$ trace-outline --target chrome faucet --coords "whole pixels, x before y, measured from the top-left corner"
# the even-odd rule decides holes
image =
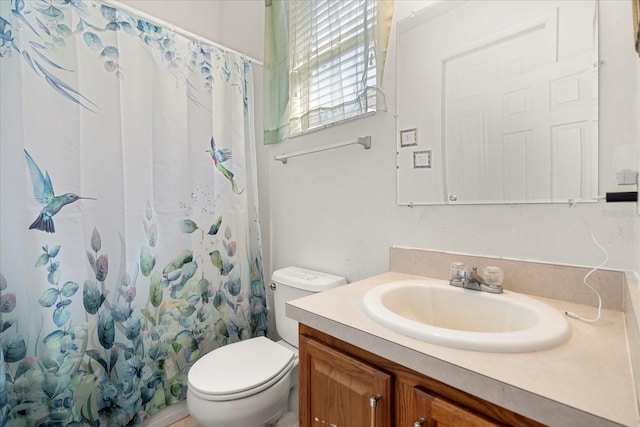
[[[463,269],[459,269],[452,273],[452,277],[450,280],[450,285],[478,291],[484,291],[492,293],[502,293],[504,288],[499,284],[491,284],[486,282],[477,272],[477,267],[473,266],[471,272]]]

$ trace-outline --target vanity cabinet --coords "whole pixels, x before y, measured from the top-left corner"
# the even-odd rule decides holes
[[[391,426],[392,376],[385,372],[371,365],[305,336],[300,336],[299,354],[301,371],[300,380],[300,414],[303,426]]]
[[[483,416],[465,408],[449,400],[438,396],[420,387],[414,388],[415,401],[411,409],[415,419],[413,427],[447,427],[451,426],[462,427],[494,427],[503,425],[498,422]]]
[[[450,427],[543,426],[536,422],[428,377],[300,323],[299,351],[300,357],[300,426],[305,427],[327,426],[348,427]]]

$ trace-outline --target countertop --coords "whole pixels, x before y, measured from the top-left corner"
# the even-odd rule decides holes
[[[420,276],[391,272],[289,302],[286,311],[287,316],[309,326],[454,387],[545,424],[553,426],[640,426],[640,416],[638,412],[626,334],[624,312],[603,309],[601,319],[595,324],[569,319],[573,337],[554,349],[529,353],[489,353],[455,349],[419,341],[396,333],[377,324],[365,314],[361,302],[363,295],[372,288],[392,281],[420,279]],[[561,311],[569,310],[588,317],[595,312],[595,308],[567,302],[531,296]]]

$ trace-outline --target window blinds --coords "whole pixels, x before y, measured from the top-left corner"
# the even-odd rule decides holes
[[[375,42],[376,4],[374,0],[307,0],[290,2],[289,29],[289,109],[289,134],[293,135],[332,124],[370,112],[376,111],[376,65]]]

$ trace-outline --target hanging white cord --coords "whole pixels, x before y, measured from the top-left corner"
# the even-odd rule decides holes
[[[583,278],[583,283],[596,294],[598,301],[597,316],[594,318],[584,318],[571,311],[565,311],[565,313],[568,317],[579,320],[592,323],[596,322],[601,318],[602,302],[600,294],[593,286],[588,283],[588,278],[596,271],[602,267],[608,262],[609,258],[608,252],[606,250],[597,240],[589,224],[582,216],[578,215],[579,218],[584,222],[588,229],[593,242],[604,253],[605,257],[602,263],[590,270]],[[604,197],[595,197],[595,198],[572,200],[570,202],[570,208],[574,207],[577,202],[583,200],[600,200]]]

